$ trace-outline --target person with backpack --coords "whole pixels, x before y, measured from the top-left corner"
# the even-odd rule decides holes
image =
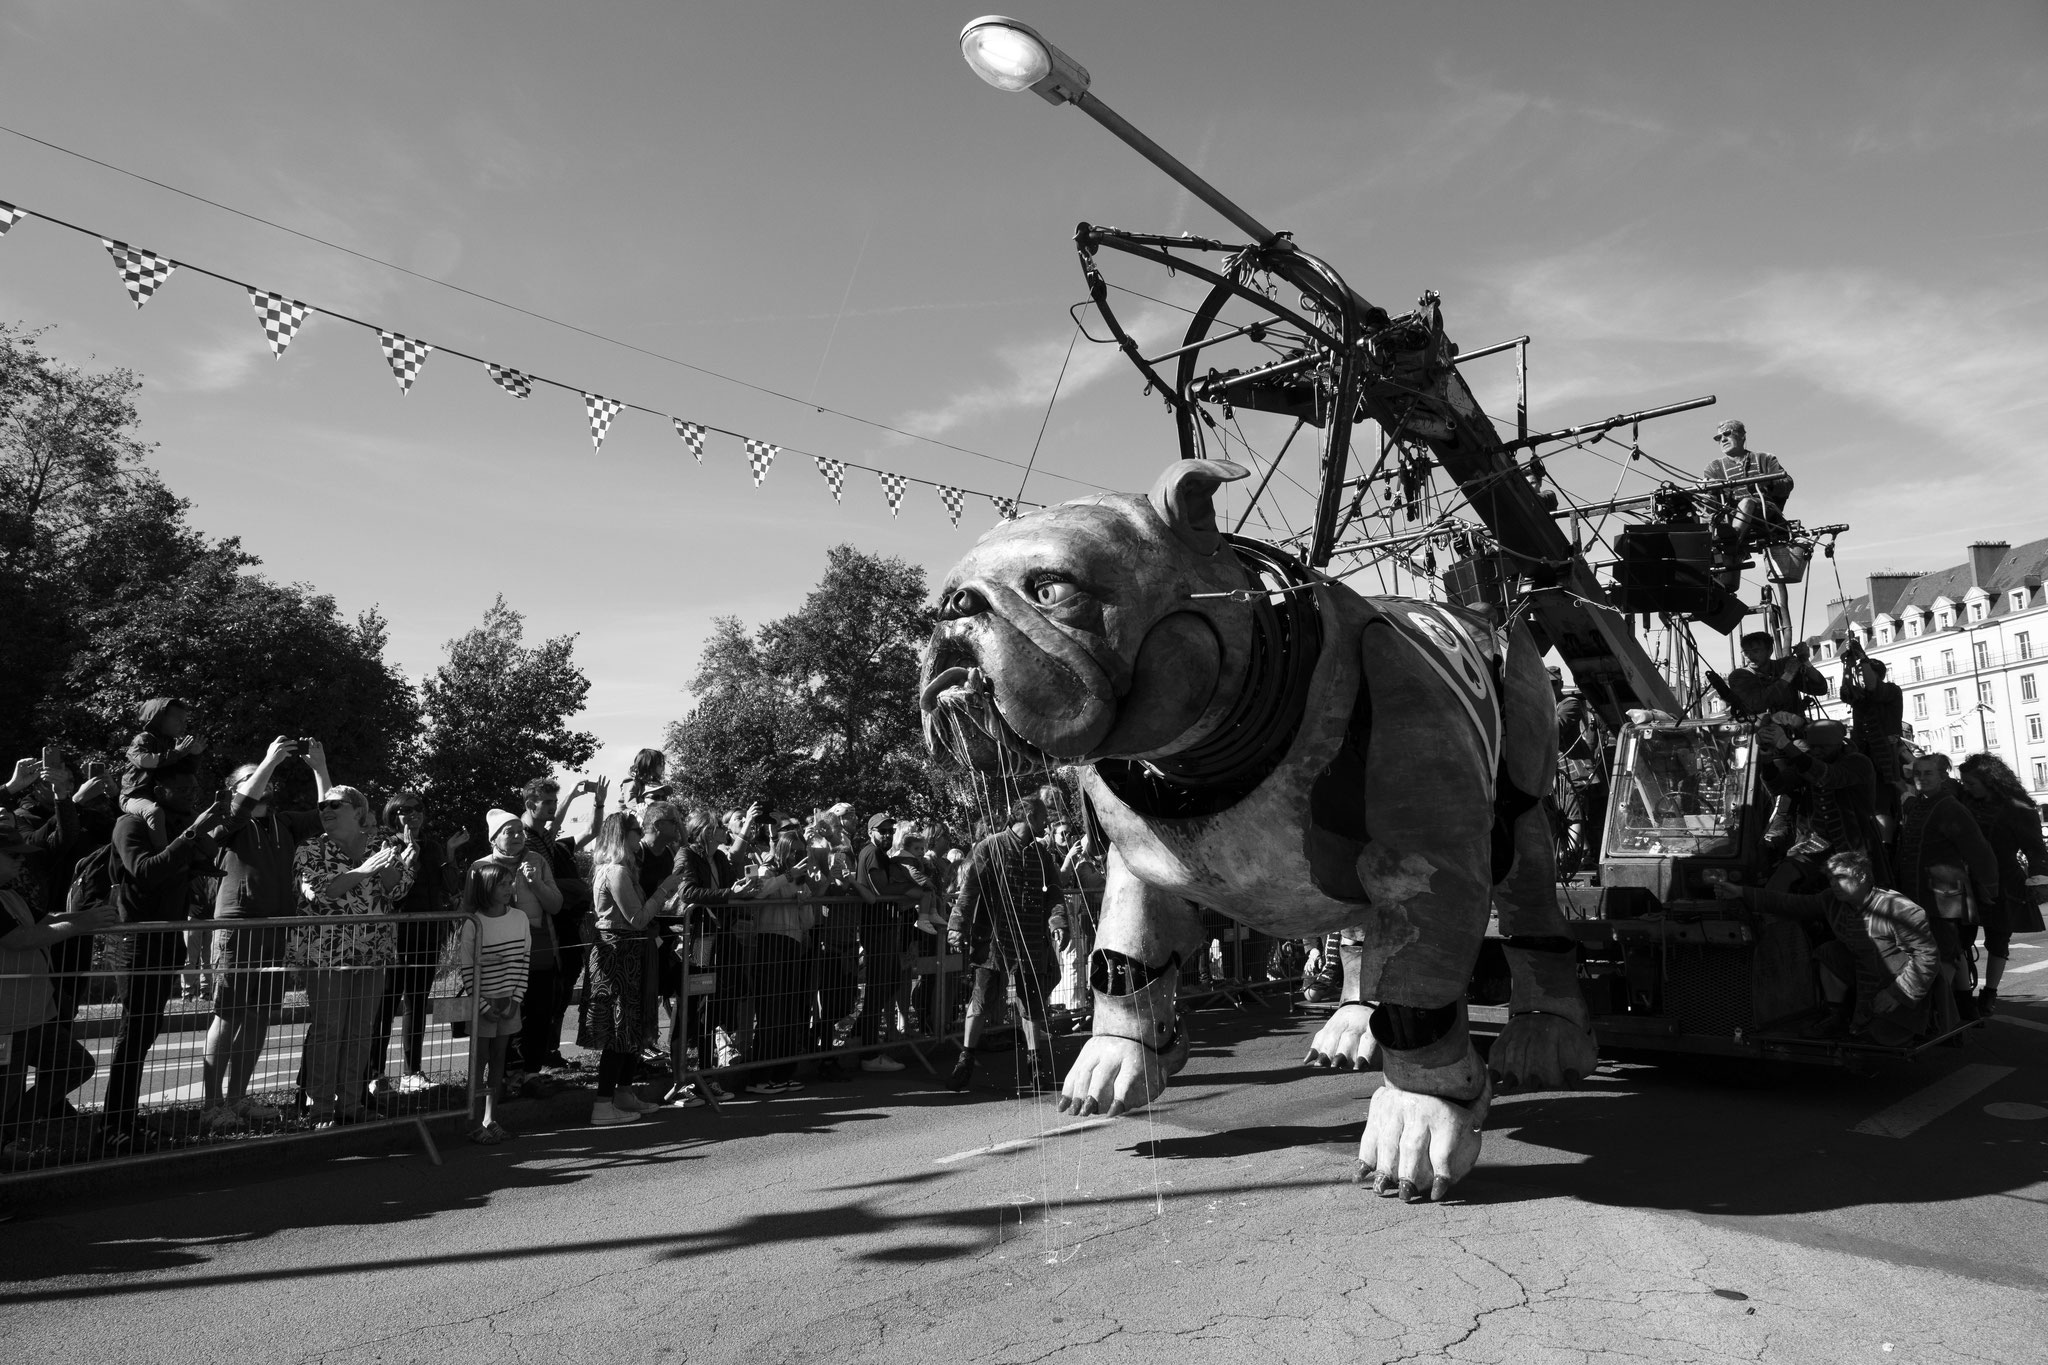
[[[15,813],[29,838],[26,866],[15,886],[39,920],[89,906],[105,908],[112,903],[106,863],[114,824],[114,782],[99,763],[85,763],[83,780],[55,746],[45,748],[43,761],[24,760],[17,764],[16,780],[8,790],[22,799]],[[67,936],[47,948],[58,1022],[68,1024],[75,1018],[92,962],[94,938],[90,933]],[[101,854],[85,889],[73,895],[81,863],[97,850]],[[28,784],[19,783],[24,768],[30,769]]]
[[[211,836],[226,816],[226,801],[201,809],[199,776],[191,770],[177,770],[156,777],[133,793],[139,808],[126,810],[115,825],[108,868],[113,903],[121,923],[184,923],[189,917],[193,882],[213,863],[218,850]],[[112,1156],[154,1149],[156,1137],[137,1122],[141,1077],[146,1056],[162,1030],[166,1002],[176,990],[186,951],[183,932],[157,931],[134,934],[121,1031],[110,1058],[101,1134],[105,1154]],[[93,869],[81,864],[81,877]]]
[[[18,1158],[35,1154],[26,1126],[63,1115],[69,1107],[65,1097],[90,1080],[97,1068],[89,1051],[73,1038],[68,1021],[59,1020],[48,955],[50,947],[73,941],[91,942],[93,933],[111,923],[111,910],[104,904],[74,912],[68,910],[39,917],[13,886],[31,849],[31,837],[10,812],[0,812],[0,1158]],[[25,1084],[29,1071],[35,1072],[33,1084]]]

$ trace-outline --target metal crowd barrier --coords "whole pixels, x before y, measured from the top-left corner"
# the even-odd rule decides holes
[[[199,1148],[310,1132],[323,1124],[401,1123],[481,1105],[480,1055],[462,994],[465,969],[473,969],[474,939],[453,932],[469,915],[445,913],[128,923],[50,950],[54,1018],[2,1039],[7,1056],[0,1063],[0,1174],[172,1149]],[[318,938],[381,928],[394,940],[396,966],[314,966],[307,950]],[[33,972],[0,976],[0,990],[34,990]],[[308,1093],[331,1082],[332,1113]],[[203,958],[189,961],[188,943],[203,942]],[[456,954],[466,940],[469,962]]]
[[[665,1040],[679,1086],[693,1086],[699,1077],[733,1075],[751,1083],[765,1070],[773,1080],[800,1062],[851,1060],[906,1046],[930,1070],[922,1049],[954,1028],[959,997],[950,979],[963,969],[960,956],[944,953],[943,936],[914,927],[915,911],[889,901],[870,903],[851,898],[805,901],[739,900],[659,918],[660,934],[650,942],[648,1021],[666,1015]]]

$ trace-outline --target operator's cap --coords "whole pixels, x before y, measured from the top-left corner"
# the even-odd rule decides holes
[[[882,811],[870,816],[867,822],[867,830],[871,835],[878,831],[884,824],[893,825],[897,823],[896,819],[890,812]]]
[[[1823,718],[1810,721],[1805,725],[1802,737],[1809,741],[1833,742],[1846,740],[1848,733],[1847,727],[1837,720]]]

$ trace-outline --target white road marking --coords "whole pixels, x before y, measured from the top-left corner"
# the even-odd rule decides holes
[[[1108,1115],[1081,1121],[1031,1137],[1014,1139],[956,1153],[936,1159],[934,1164],[945,1165],[955,1163],[975,1157],[1023,1149],[1044,1140],[1102,1126],[1113,1121]]]
[[[1851,1131],[1870,1135],[1904,1138],[2014,1072],[2014,1067],[1977,1063],[1965,1065],[1889,1107],[1858,1123]]]
[[[2030,963],[2024,966],[2008,968],[2006,975],[2016,975],[2048,970],[2048,959],[2040,962]]]
[[[1994,1117],[2019,1121],[2034,1121],[2048,1118],[2048,1109],[2038,1105],[2019,1102],[1996,1102],[1984,1106],[1984,1112]]]
[[[2011,1025],[2043,1032],[2048,1032],[2048,1023],[2002,1013],[1994,1016],[1995,1021]]]

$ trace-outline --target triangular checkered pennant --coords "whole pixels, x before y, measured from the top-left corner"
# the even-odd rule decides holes
[[[885,471],[877,471],[883,486],[885,497],[893,516],[899,515],[905,487],[907,481],[906,476]]]
[[[532,389],[532,382],[529,376],[518,370],[486,362],[490,378],[503,389],[517,398],[524,399],[530,396]]]
[[[583,396],[586,404],[594,450],[601,450],[602,443],[612,422],[623,406],[621,401],[585,392]]]
[[[101,241],[112,257],[135,306],[140,309],[176,268],[176,262],[104,237]]]
[[[999,513],[1000,519],[1005,521],[1016,519],[1018,512],[1018,505],[1016,500],[995,495],[988,495]]]
[[[381,329],[379,333],[385,358],[403,392],[408,392],[434,348],[429,344]]]
[[[760,487],[773,460],[780,451],[780,446],[745,437],[745,446],[755,486]]]
[[[15,223],[28,216],[27,211],[0,200],[0,235],[4,235]]]
[[[939,485],[937,491],[948,510],[951,523],[957,527],[964,509],[964,494],[962,490],[954,487]]]
[[[843,502],[842,493],[846,467],[844,462],[820,456],[814,456],[819,471],[829,484],[836,502]]]
[[[706,432],[706,428],[700,424],[677,418],[672,418],[677,434],[689,448],[697,462],[701,464],[703,460]]]
[[[248,291],[255,311],[274,357],[279,358],[312,310],[305,304],[250,287]]]

